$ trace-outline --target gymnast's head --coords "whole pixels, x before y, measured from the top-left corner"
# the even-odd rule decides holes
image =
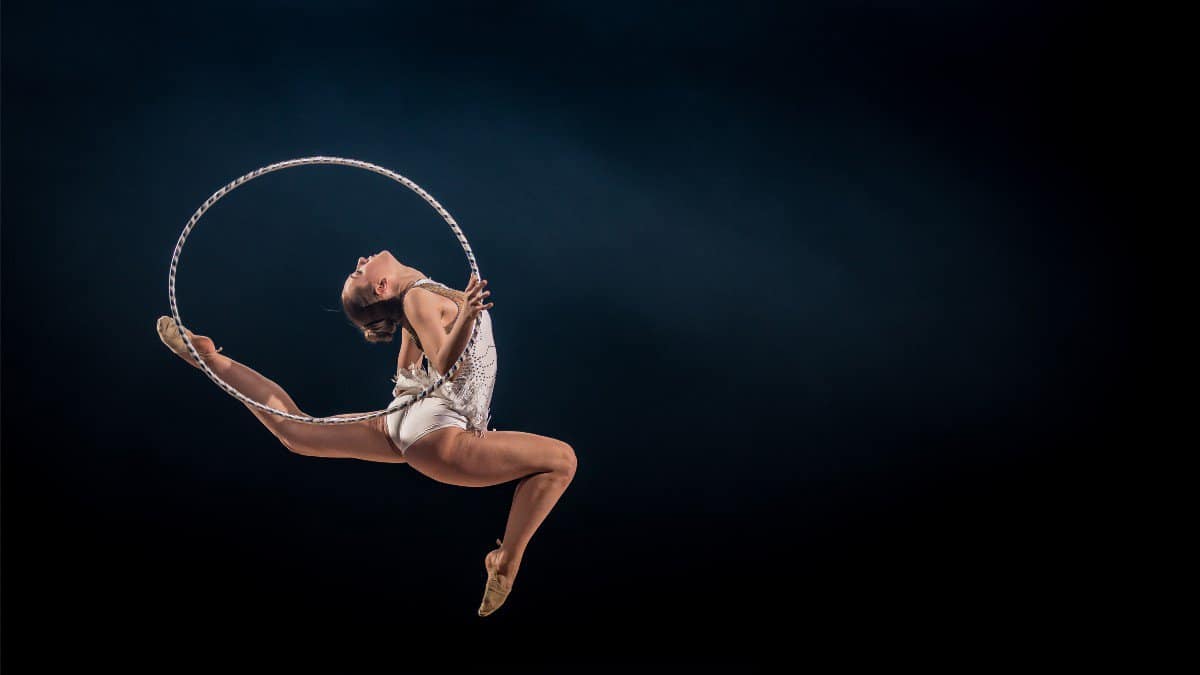
[[[347,317],[361,332],[368,342],[391,342],[400,324],[403,308],[398,281],[408,268],[400,263],[389,251],[385,250],[370,256],[359,258],[352,273],[346,278],[341,294],[342,306]]]

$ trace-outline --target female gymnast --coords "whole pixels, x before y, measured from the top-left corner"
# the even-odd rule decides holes
[[[576,457],[572,447],[563,441],[526,432],[486,430],[496,370],[496,354],[485,281],[472,276],[465,292],[451,289],[406,266],[386,250],[360,259],[344,284],[341,297],[345,313],[369,342],[390,342],[402,328],[393,404],[409,399],[453,365],[469,343],[476,317],[482,314],[478,337],[455,375],[426,398],[389,415],[351,424],[315,425],[290,420],[246,406],[290,451],[303,455],[408,464],[421,473],[443,483],[469,487],[483,487],[518,480],[502,542],[484,558],[487,581],[478,614],[485,617],[498,609],[508,596],[529,541],[575,476]],[[280,410],[305,415],[287,393],[273,381],[220,352],[210,338],[187,332],[198,353],[217,375],[252,400]],[[197,368],[171,317],[159,317],[157,327],[160,339],[176,354]]]

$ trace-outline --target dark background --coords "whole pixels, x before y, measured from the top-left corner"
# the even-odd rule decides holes
[[[1131,316],[1140,274],[1110,162],[1123,143],[1117,83],[1129,67],[1108,47],[1122,20],[1083,3],[573,3],[232,2],[120,6],[6,0],[3,6],[3,662],[15,672],[46,672],[69,663],[166,673],[190,665],[219,669],[410,672],[530,668],[561,672],[763,666],[776,656],[798,669],[818,660],[965,658],[964,665],[1072,645],[1069,632],[1107,602],[1088,577],[1096,557],[1083,535],[1097,517],[1091,474],[1102,449],[1130,433],[1135,365]],[[188,216],[220,185],[260,165],[315,154],[345,155],[391,167],[431,191],[462,224],[490,284],[499,361],[493,425],[566,439],[579,455],[579,476],[533,541],[510,601],[492,618],[474,616],[484,582],[482,558],[502,531],[513,486],[471,490],[440,485],[403,466],[290,455],[244,408],[164,349],[152,329],[166,302],[169,254]],[[179,299],[184,322],[281,384],[312,415],[378,409],[388,404],[395,346],[365,345],[341,315],[337,291],[358,255],[386,248],[433,278],[463,288],[469,269],[451,232],[421,200],[382,177],[341,167],[308,167],[262,177],[218,203],[190,238],[180,266]]]

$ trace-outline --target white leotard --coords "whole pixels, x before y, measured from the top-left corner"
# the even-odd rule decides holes
[[[491,315],[483,309],[475,343],[469,346],[467,353],[453,379],[444,383],[428,396],[443,399],[467,420],[466,428],[483,434],[490,420],[490,405],[497,372],[497,353],[492,328]],[[440,374],[427,357],[423,357],[421,365],[414,368],[398,367],[393,397],[416,393],[433,382]],[[446,297],[452,297],[445,285],[426,277],[415,282],[412,286],[425,286],[430,290]]]

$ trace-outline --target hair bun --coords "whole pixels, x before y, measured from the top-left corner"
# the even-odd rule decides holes
[[[389,342],[393,340],[398,322],[386,319],[378,321],[363,329],[364,337],[371,342]]]

